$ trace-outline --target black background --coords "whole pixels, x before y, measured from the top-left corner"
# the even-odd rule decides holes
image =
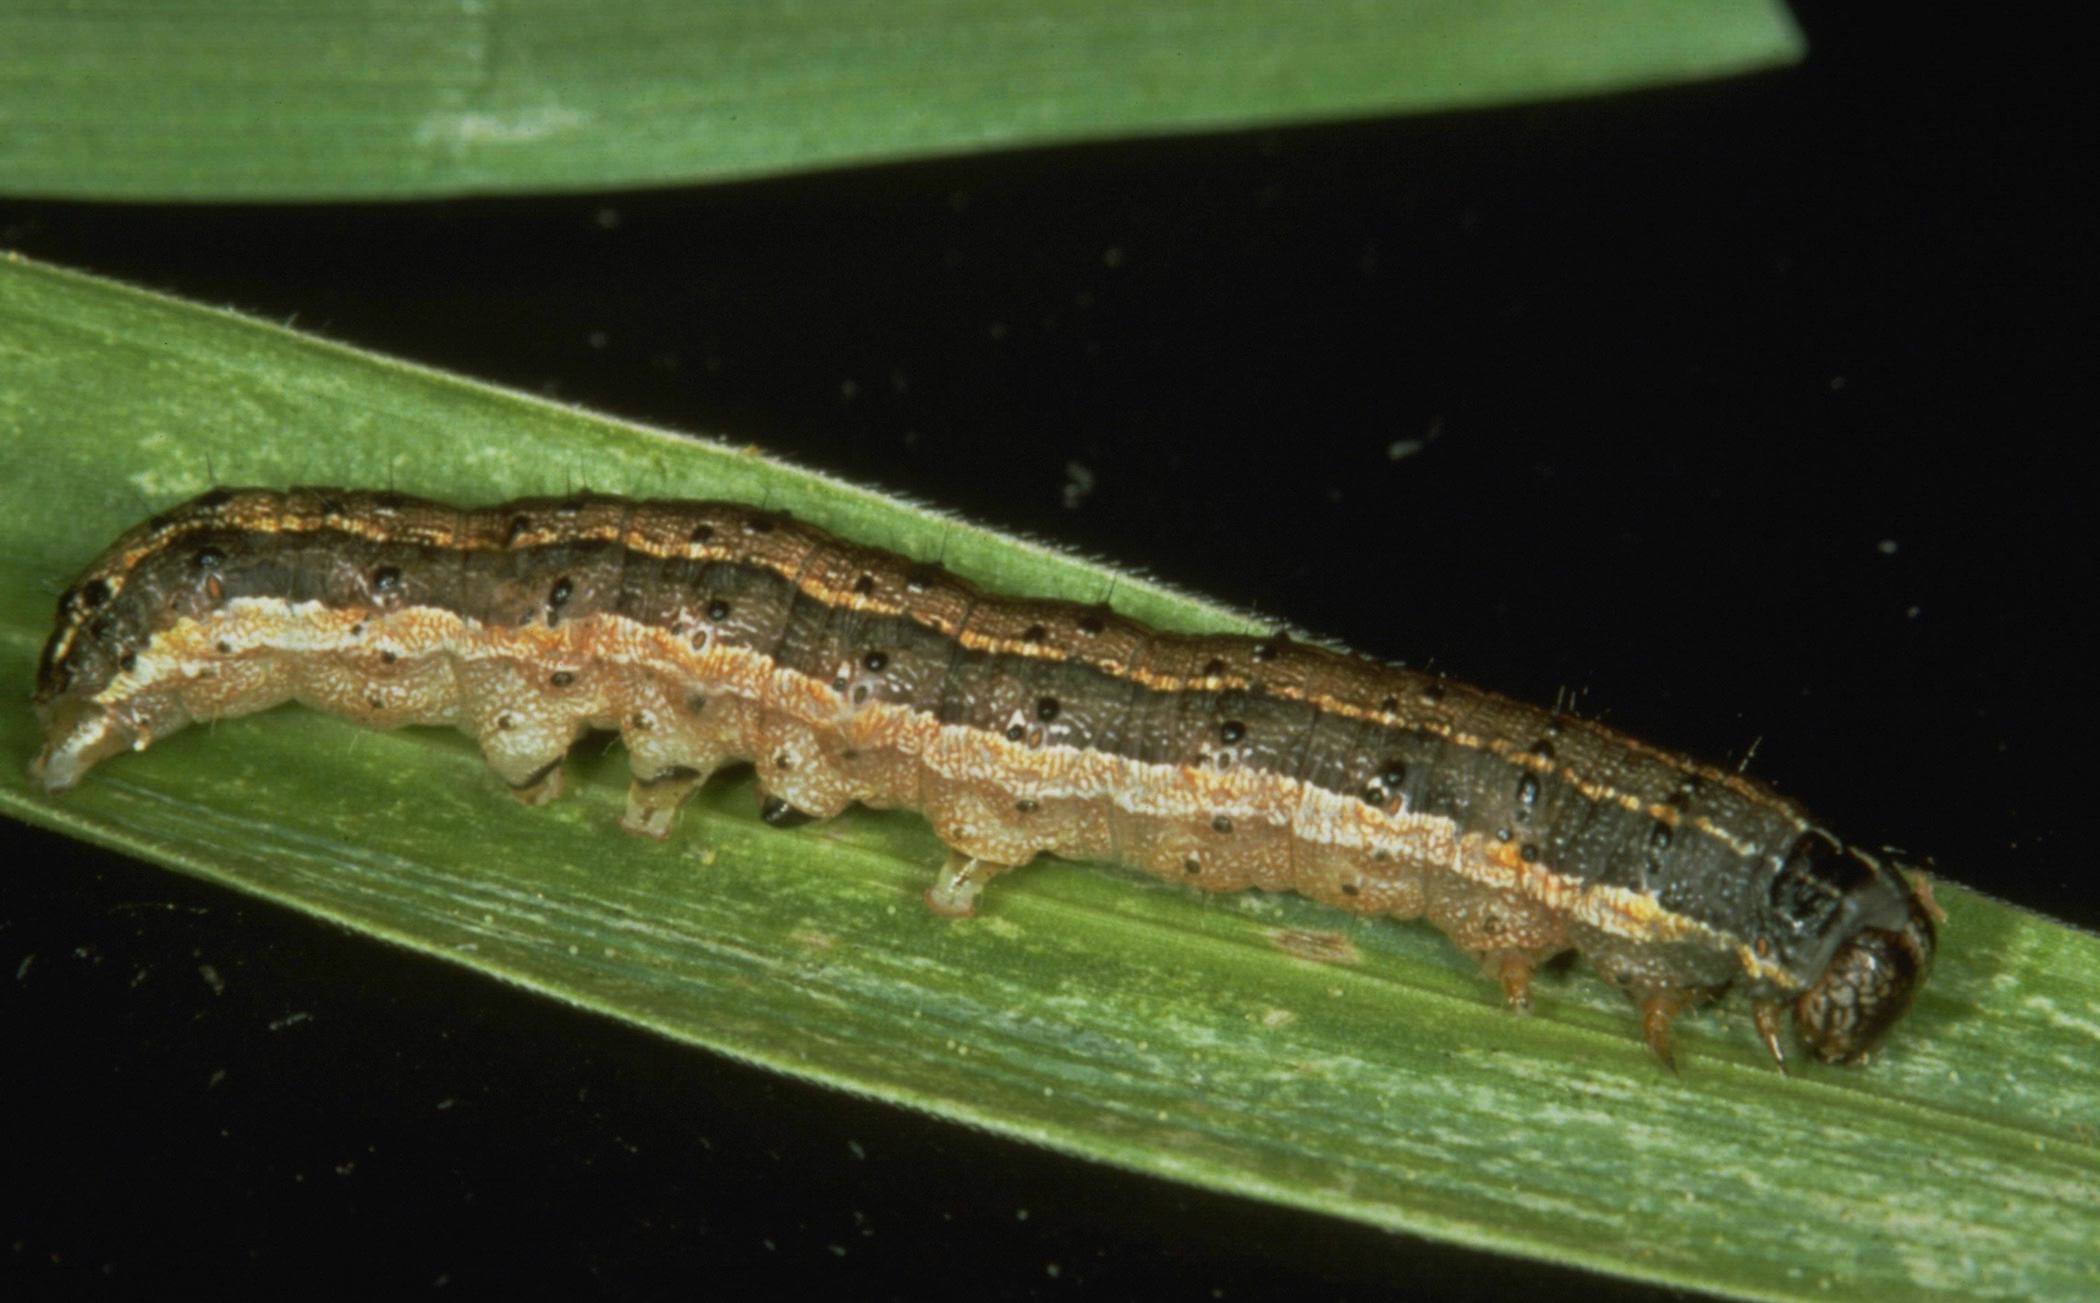
[[[594,408],[732,439],[1125,563],[1350,644],[1542,701],[1573,691],[1585,713],[1722,762],[1741,759],[1860,841],[1900,841],[1954,879],[2090,927],[2100,918],[2077,827],[2091,800],[2089,443],[2097,405],[2085,118],[2042,101],[2050,81],[1950,33],[1890,31],[1803,5],[1814,53],[1802,69],[1710,86],[1508,111],[991,156],[683,191],[411,205],[195,208],[17,202],[0,206],[0,245]],[[1490,1297],[1603,1283],[1122,1175],[737,1067],[159,871],[15,827],[0,899],[8,1092],[0,1252],[38,1288],[78,1274],[153,1293],[183,1272],[229,1287],[510,1288],[677,1295],[748,1284],[878,1297],[1227,1298]]]

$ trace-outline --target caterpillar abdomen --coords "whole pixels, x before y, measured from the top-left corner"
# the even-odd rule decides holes
[[[1427,919],[1484,962],[1520,1006],[1539,962],[1575,949],[1642,1003],[1647,1039],[1667,1061],[1669,1019],[1690,1003],[1742,986],[1775,1059],[1786,1004],[1809,1047],[1831,1061],[1861,1058],[1903,1012],[1928,969],[1935,937],[1927,911],[1899,869],[1841,842],[1766,787],[1582,721],[1438,678],[1287,639],[1156,632],[1102,608],[993,594],[932,567],[742,504],[573,496],[462,510],[387,492],[216,490],[127,532],[63,597],[35,696],[49,736],[35,769],[50,791],[70,788],[99,760],[187,725],[295,700],[375,726],[447,725],[476,737],[496,774],[528,803],[558,795],[564,755],[586,729],[618,729],[634,767],[625,827],[662,838],[691,790],[725,764],[753,763],[767,822],[785,826],[862,804],[919,810],[955,854],[927,896],[937,910],[968,914],[988,879],[1043,854],[1123,863],[1200,888],[1291,890],[1354,912]]]

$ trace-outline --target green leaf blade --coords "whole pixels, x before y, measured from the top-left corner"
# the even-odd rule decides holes
[[[392,198],[677,184],[991,149],[1417,112],[1591,94],[1750,71],[1797,61],[1802,43],[1783,6],[1768,0],[1597,0],[1544,8],[1511,0],[1365,0],[1343,5],[1279,6],[1260,0],[1080,0],[1049,7],[1020,0],[820,0],[800,5],[696,5],[684,0],[522,0],[442,7],[394,0],[280,0],[228,6],[199,0],[97,1],[0,15],[0,186],[13,193],[100,199],[241,199]]]
[[[758,824],[749,783],[714,784],[667,843],[620,835],[621,756],[579,758],[569,798],[541,811],[517,807],[462,737],[428,730],[384,735],[297,710],[197,728],[107,764],[62,799],[34,790],[24,768],[40,739],[23,699],[58,589],[124,525],[209,483],[372,482],[472,502],[543,490],[581,467],[596,485],[636,493],[764,499],[852,536],[926,554],[999,587],[1093,598],[1107,572],[740,451],[666,437],[84,278],[17,262],[0,264],[1,543],[21,581],[0,589],[0,678],[18,685],[17,708],[0,713],[0,808],[666,1035],[803,1077],[1118,1165],[1374,1224],[1691,1288],[1755,1297],[2088,1297],[2100,1288],[2100,1089],[2100,940],[1946,885],[1943,956],[1915,1012],[1872,1067],[1772,1073],[1733,1003],[1683,1020],[1681,1079],[1651,1061],[1624,999],[1581,970],[1542,979],[1538,1014],[1516,1020],[1466,961],[1428,927],[1346,917],[1292,897],[1203,896],[1122,871],[1050,863],[1001,882],[976,920],[941,920],[919,903],[941,851],[921,820],[864,812],[788,834]],[[1188,627],[1245,627],[1234,614],[1124,575],[1116,603],[1145,619]]]

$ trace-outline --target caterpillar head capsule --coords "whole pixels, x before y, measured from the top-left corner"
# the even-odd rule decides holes
[[[1863,1059],[1910,1006],[1932,963],[1936,932],[1925,903],[1912,896],[1907,922],[1900,929],[1863,928],[1840,946],[1819,980],[1797,999],[1794,1006],[1796,1027],[1802,1038],[1819,1057],[1828,1062],[1849,1063]]]
[[[1826,1062],[1849,1063],[1863,1059],[1908,1009],[1931,968],[1936,939],[1931,910],[1900,869],[1814,828],[1801,835],[1787,852],[1769,888],[1775,926],[1790,942],[1807,982],[1793,1002],[1796,1030],[1812,1051]]]

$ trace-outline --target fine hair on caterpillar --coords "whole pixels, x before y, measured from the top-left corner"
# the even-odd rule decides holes
[[[936,911],[971,914],[989,880],[1042,854],[1121,863],[1206,890],[1290,890],[1355,913],[1427,919],[1480,962],[1521,1010],[1539,964],[1575,950],[1636,1001],[1646,1042],[1668,1063],[1675,1015],[1732,989],[1747,995],[1760,1039],[1784,1068],[1787,1016],[1811,1053],[1834,1063],[1863,1059],[1907,1009],[1931,967],[1932,913],[1899,865],[1845,843],[1766,786],[1575,718],[1452,681],[1287,638],[1157,632],[1102,607],[988,592],[931,563],[851,542],[777,512],[733,502],[643,500],[583,493],[463,509],[383,490],[218,489],[146,521],[117,540],[60,598],[34,697],[47,737],[33,769],[48,791],[71,789],[98,762],[189,725],[296,701],[377,727],[444,724],[476,738],[496,774],[528,805],[559,795],[567,751],[587,729],[617,729],[634,769],[623,826],[661,839],[696,786],[724,765],[753,763],[766,823],[785,828],[863,805],[920,811],[952,853],[926,896]]]

